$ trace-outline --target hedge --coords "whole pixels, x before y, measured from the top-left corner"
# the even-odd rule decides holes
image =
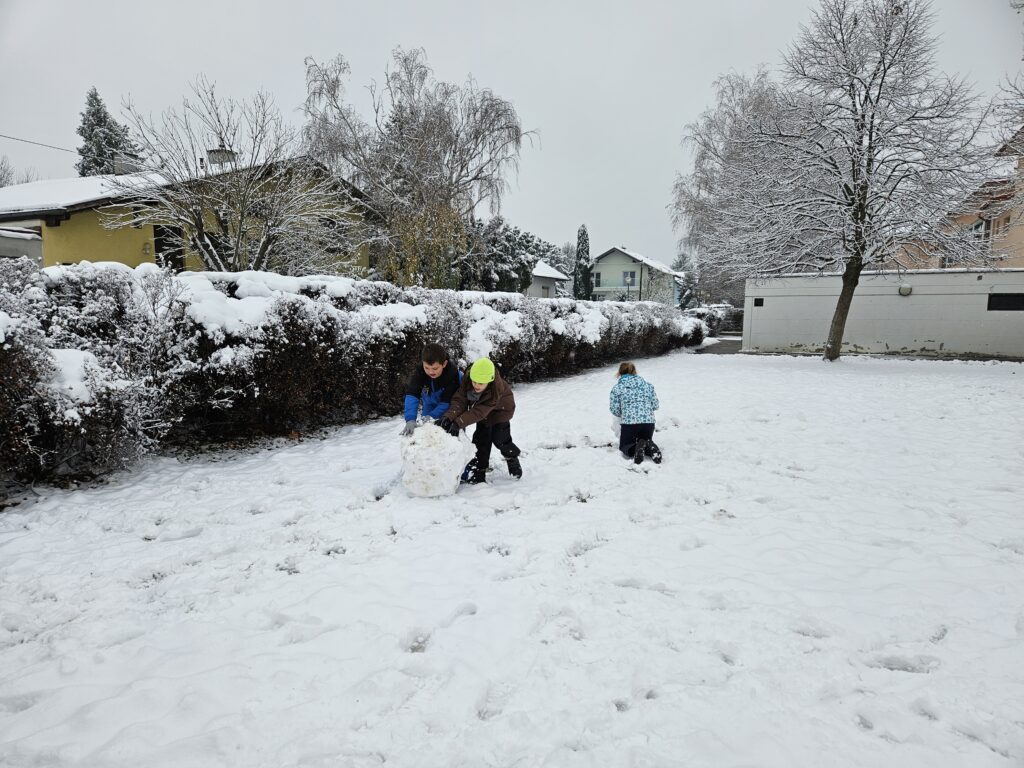
[[[390,284],[333,277],[286,277],[269,273],[169,273],[147,264],[134,269],[117,264],[82,264],[40,270],[26,259],[0,261],[0,478],[4,483],[94,477],[128,465],[157,446],[191,446],[354,422],[400,412],[405,378],[417,364],[422,345],[433,340],[444,345],[461,365],[488,354],[514,383],[567,374],[611,361],[659,354],[703,341],[707,326],[661,304],[535,299],[513,294],[400,288]]]

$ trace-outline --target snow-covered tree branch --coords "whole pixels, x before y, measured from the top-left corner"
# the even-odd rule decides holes
[[[989,111],[962,79],[937,74],[934,61],[935,39],[929,0],[824,0],[785,55],[779,82],[763,70],[750,77],[728,75],[718,79],[717,105],[688,127],[685,140],[694,148],[694,171],[676,180],[672,209],[675,221],[698,244],[702,269],[740,278],[795,272],[840,271],[844,284],[825,346],[825,359],[838,358],[848,310],[862,270],[885,267],[901,269],[922,266],[939,257],[947,264],[979,263],[991,258],[991,252],[954,214],[978,209],[977,190],[995,171],[994,147],[983,139]]]
[[[220,271],[269,269],[289,274],[351,272],[350,257],[359,243],[360,221],[351,189],[301,152],[298,132],[286,125],[271,98],[263,92],[246,101],[221,98],[210,81],[199,77],[179,109],[166,110],[158,122],[143,115],[130,103],[125,108],[144,160],[145,173],[115,177],[114,186],[134,201],[130,211],[109,215],[109,226],[152,224],[163,226],[178,240],[180,246],[198,255],[206,269]]]

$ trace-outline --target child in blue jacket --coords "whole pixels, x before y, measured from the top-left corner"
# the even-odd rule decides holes
[[[648,382],[638,375],[635,365],[631,362],[622,362],[618,370],[618,380],[610,393],[610,410],[613,415],[621,420],[621,426],[619,447],[621,452],[637,464],[642,463],[644,457],[649,457],[656,463],[661,463],[662,455],[660,448],[652,441],[655,428],[654,413],[660,406],[654,387]]]
[[[422,406],[422,419],[440,419],[449,409],[452,397],[459,386],[461,379],[461,374],[455,365],[450,362],[448,354],[440,345],[431,343],[424,346],[421,358],[421,365],[410,375],[405,387],[404,415],[406,422],[401,434],[407,436],[412,434],[417,425],[417,418]]]

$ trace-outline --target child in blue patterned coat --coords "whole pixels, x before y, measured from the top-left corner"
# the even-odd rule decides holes
[[[659,448],[653,441],[654,427],[654,411],[660,407],[654,387],[637,374],[635,365],[631,362],[622,362],[618,370],[618,380],[610,393],[610,411],[621,423],[619,448],[625,456],[640,465],[645,457],[649,457],[656,463],[662,463],[662,454]]]

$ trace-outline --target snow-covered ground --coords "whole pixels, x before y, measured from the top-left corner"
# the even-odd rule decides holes
[[[524,450],[522,482],[497,469],[495,483],[439,499],[412,499],[398,482],[400,419],[335,430],[325,439],[190,460],[154,458],[100,488],[45,494],[39,503],[0,514],[0,764],[6,767],[403,766],[831,766],[1017,766],[1024,763],[1024,415],[1024,366],[1017,364],[852,359],[829,365],[815,359],[678,354],[638,362],[663,402],[658,433],[666,463],[634,469],[611,448],[607,399],[613,368],[518,389],[513,434]]]

